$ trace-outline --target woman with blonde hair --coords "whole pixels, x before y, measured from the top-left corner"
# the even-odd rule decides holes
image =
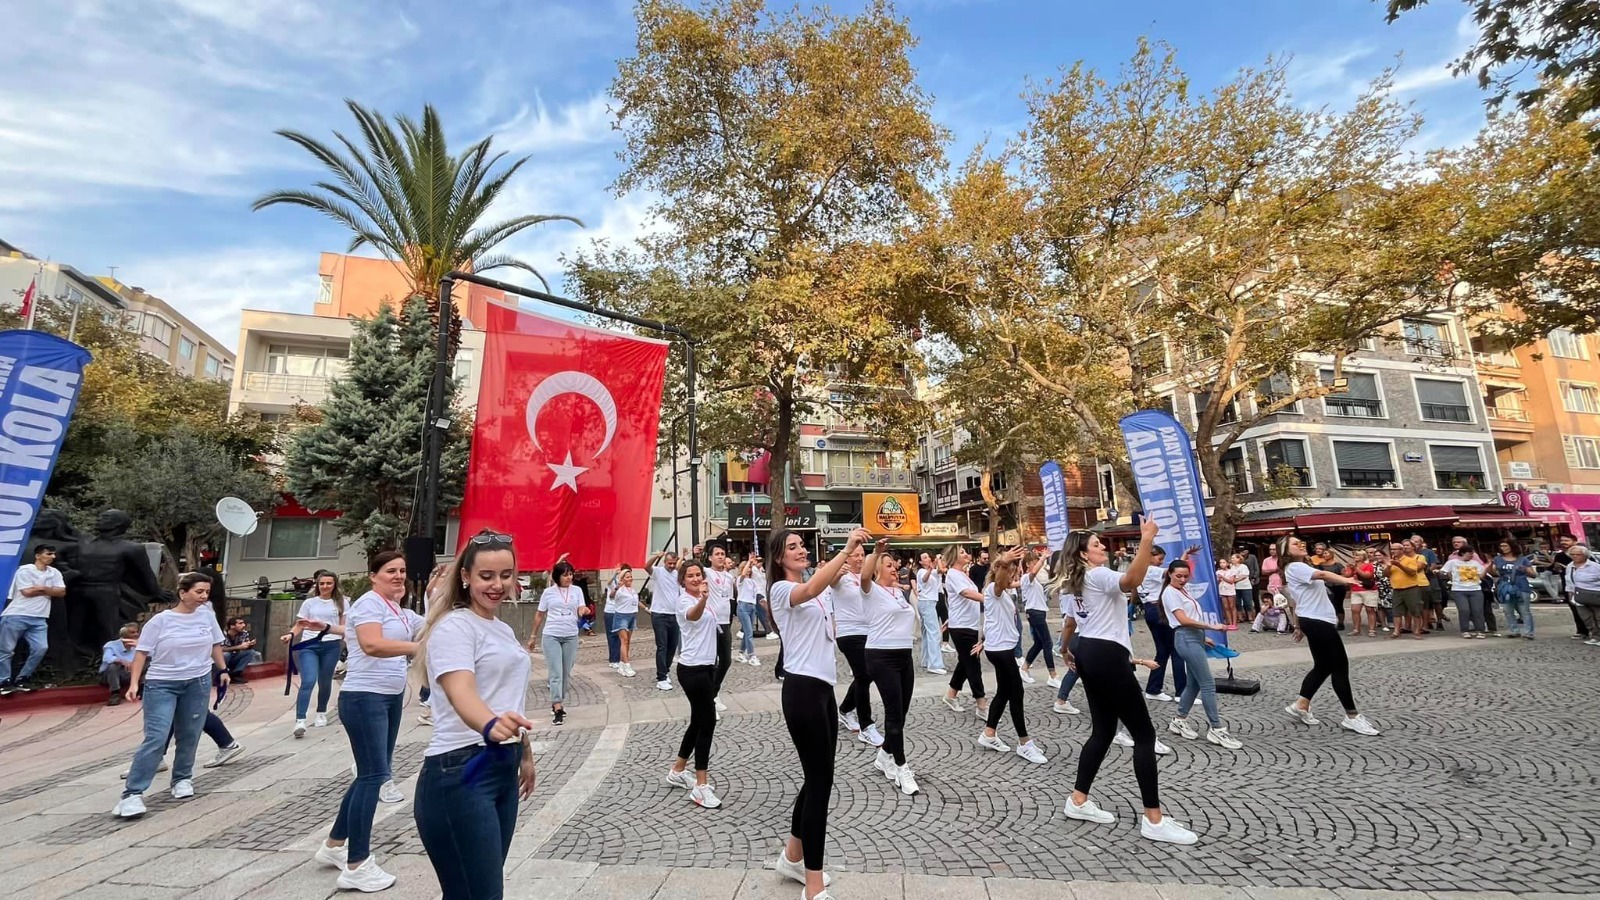
[[[344,639],[346,603],[340,589],[337,574],[325,569],[313,573],[315,594],[302,602],[294,626],[281,639],[291,647],[291,658],[300,675],[293,734],[297,738],[303,737],[307,729],[307,716],[314,688],[316,693],[316,715],[313,727],[327,726],[326,712],[331,696],[334,670],[339,661]]]
[[[950,545],[943,552],[938,563],[947,597],[948,612],[947,633],[956,650],[956,660],[944,701],[945,705],[956,712],[965,712],[958,699],[960,688],[966,683],[976,703],[976,715],[986,721],[988,708],[982,673],[982,642],[980,632],[984,626],[983,595],[968,575],[971,557],[967,550],[959,545]]]
[[[434,727],[427,747],[415,797],[414,816],[420,838],[438,878],[445,900],[477,900],[502,896],[504,866],[515,829],[519,800],[530,796],[536,784],[535,763],[526,737],[533,724],[525,715],[526,692],[531,660],[510,626],[496,617],[502,602],[520,592],[512,537],[487,529],[472,537],[452,565],[443,602],[432,604],[417,644],[415,671],[444,702],[434,702]]]
[[[989,583],[984,589],[984,652],[995,669],[997,688],[977,743],[981,747],[1003,753],[1010,749],[997,735],[997,726],[1008,705],[1018,744],[1015,754],[1032,763],[1043,764],[1048,761],[1029,736],[1022,705],[1023,693],[1022,673],[1015,663],[1014,651],[1021,641],[1016,622],[1016,603],[1013,589],[1023,552],[1020,547],[999,554],[990,573]]]
[[[677,570],[679,584],[677,618],[682,639],[681,652],[677,670],[678,680],[690,705],[690,718],[676,758],[665,779],[667,784],[688,790],[690,800],[700,807],[713,809],[722,805],[709,780],[709,755],[718,716],[715,705],[720,622],[708,607],[712,592],[707,570],[699,561],[691,560],[680,564]],[[695,768],[692,777],[686,769],[691,758]]]

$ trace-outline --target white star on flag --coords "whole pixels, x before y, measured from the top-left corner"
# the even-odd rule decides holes
[[[557,474],[550,490],[554,491],[563,486],[568,486],[574,493],[578,492],[576,481],[578,475],[588,471],[587,467],[574,466],[570,449],[566,454],[564,462],[559,464],[549,464],[549,468]]]

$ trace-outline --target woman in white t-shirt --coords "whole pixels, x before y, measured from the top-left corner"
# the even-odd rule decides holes
[[[582,589],[574,585],[575,568],[564,560],[567,554],[563,553],[551,570],[551,586],[543,590],[533,626],[534,637],[529,640],[529,650],[538,641],[546,660],[548,685],[553,725],[563,725],[566,716],[564,708],[565,691],[577,659],[578,650],[579,619],[592,614]]]
[[[139,700],[142,676],[144,736],[131,765],[115,814],[123,819],[142,815],[147,811],[142,797],[156,775],[170,736],[177,743],[171,771],[171,793],[175,800],[194,797],[192,774],[198,742],[206,716],[213,671],[219,672],[222,686],[229,680],[220,646],[224,637],[215,617],[206,606],[212,584],[208,576],[191,572],[178,579],[178,605],[153,616],[140,631],[125,698],[131,702]]]
[[[1048,675],[1047,685],[1054,688],[1059,687],[1060,682],[1055,663],[1053,644],[1048,625],[1048,613],[1049,607],[1041,572],[1044,556],[1036,551],[1030,551],[1023,557],[1020,589],[1023,611],[1028,623],[1032,643],[1024,659],[1023,675],[1026,675],[1036,657],[1043,654]]]
[[[520,592],[512,537],[486,529],[470,539],[451,567],[445,595],[431,605],[417,645],[415,673],[432,687],[434,723],[415,794],[414,817],[419,837],[438,878],[444,900],[474,900],[502,895],[504,865],[516,827],[519,799],[530,796],[536,784],[535,763],[527,735],[534,724],[524,716],[530,664],[528,653],[510,626],[496,617],[502,603]]]
[[[1160,810],[1156,760],[1156,738],[1147,705],[1132,668],[1138,664],[1153,670],[1155,661],[1133,658],[1127,625],[1127,594],[1139,587],[1150,569],[1153,543],[1160,527],[1152,517],[1142,521],[1140,545],[1128,568],[1120,574],[1107,566],[1109,554],[1097,535],[1087,531],[1071,532],[1064,547],[1062,572],[1051,582],[1054,589],[1076,595],[1084,613],[1078,632],[1078,649],[1067,662],[1078,669],[1088,699],[1093,730],[1080,752],[1074,790],[1064,808],[1066,817],[1103,824],[1115,823],[1115,815],[1098,807],[1088,796],[1120,721],[1133,741],[1134,769],[1145,813],[1140,818],[1141,834],[1149,840],[1179,844],[1194,844],[1197,835]]]
[[[1003,753],[1010,749],[997,735],[997,727],[1008,706],[1018,743],[1016,754],[1035,765],[1048,761],[1029,736],[1024,716],[1022,671],[1016,666],[1015,651],[1020,642],[1020,632],[1017,625],[1015,584],[1023,551],[1020,547],[998,554],[983,592],[984,632],[982,644],[984,654],[995,668],[996,691],[989,707],[985,725],[976,741],[980,747]]]
[[[798,533],[781,528],[773,532],[768,545],[769,598],[775,625],[782,639],[786,676],[782,683],[781,706],[785,723],[801,764],[803,779],[792,813],[789,836],[775,866],[779,874],[804,884],[802,900],[825,900],[830,879],[823,870],[828,811],[833,785],[835,754],[839,723],[834,691],[837,678],[835,657],[836,635],[828,591],[844,568],[846,559],[870,539],[864,529],[854,529],[841,552],[806,578],[811,563],[805,539]]]
[[[915,675],[911,649],[917,626],[918,610],[908,599],[899,582],[900,562],[889,552],[887,539],[879,539],[872,554],[866,558],[860,582],[868,633],[865,648],[865,660],[868,677],[878,689],[885,705],[883,743],[876,754],[874,766],[907,796],[919,791],[913,770],[905,761],[904,728],[911,701]]]
[[[1185,689],[1179,698],[1176,717],[1169,724],[1169,731],[1189,740],[1196,740],[1200,734],[1188,723],[1188,715],[1197,697],[1201,700],[1208,719],[1207,741],[1230,750],[1239,750],[1243,744],[1228,733],[1219,714],[1214,681],[1205,649],[1214,643],[1205,636],[1206,631],[1226,632],[1226,626],[1206,621],[1200,604],[1188,591],[1192,570],[1187,560],[1179,559],[1167,568],[1160,591],[1161,604],[1174,635],[1175,652],[1182,658],[1186,666],[1187,680]]]
[[[676,614],[682,639],[681,651],[677,670],[678,680],[690,705],[690,719],[679,747],[677,758],[665,778],[666,784],[688,790],[690,800],[702,808],[718,808],[721,804],[709,780],[709,756],[717,720],[716,700],[720,629],[712,603],[712,592],[707,570],[698,561],[690,560],[680,564],[677,571],[680,591]],[[690,775],[687,769],[690,759],[694,761],[694,775]]]
[[[631,665],[631,635],[636,625],[639,608],[639,597],[634,588],[635,578],[632,567],[625,564],[618,575],[617,582],[607,600],[607,612],[610,618],[612,631],[618,635],[619,654],[618,673],[624,677],[636,677],[636,672]]]
[[[338,698],[339,717],[350,743],[356,766],[356,777],[346,791],[328,839],[315,852],[316,861],[341,869],[336,884],[340,889],[368,892],[387,889],[396,877],[382,870],[370,853],[371,828],[378,799],[391,778],[393,754],[399,728],[407,679],[408,658],[416,651],[416,640],[424,624],[422,617],[400,605],[406,596],[407,572],[403,554],[397,551],[384,551],[373,556],[369,567],[372,588],[352,603],[346,611],[346,673]],[[404,799],[397,791],[389,796],[395,800]]]
[[[873,719],[870,692],[871,680],[866,668],[865,653],[868,634],[868,624],[864,609],[862,573],[865,559],[865,547],[859,547],[846,557],[844,569],[832,587],[829,600],[834,610],[838,647],[851,671],[851,682],[840,705],[840,722],[861,742],[876,747],[882,747],[883,737]]]
[[[1331,678],[1335,692],[1347,713],[1340,726],[1360,734],[1374,736],[1380,732],[1357,710],[1349,682],[1349,660],[1338,631],[1338,617],[1328,591],[1328,584],[1348,587],[1360,584],[1355,580],[1311,565],[1307,560],[1307,546],[1299,537],[1287,536],[1277,541],[1278,555],[1283,562],[1284,586],[1289,599],[1288,614],[1294,629],[1293,640],[1308,642],[1314,665],[1302,681],[1300,697],[1284,710],[1310,727],[1319,724],[1310,709],[1312,699],[1323,682]]]
[[[947,631],[956,653],[954,668],[944,700],[946,706],[957,713],[966,711],[957,698],[961,687],[967,685],[976,703],[976,716],[987,721],[988,703],[982,676],[981,638],[984,596],[968,575],[971,557],[967,550],[959,545],[949,545],[939,558],[939,570],[946,592],[948,612]]]
[[[315,727],[327,726],[326,711],[331,697],[334,670],[339,661],[344,639],[345,599],[340,591],[337,574],[327,570],[318,570],[313,576],[316,593],[301,603],[294,626],[280,639],[291,645],[291,657],[299,673],[300,684],[296,700],[296,712],[293,733],[296,738],[303,737],[307,729],[307,716],[313,691],[317,694]]]

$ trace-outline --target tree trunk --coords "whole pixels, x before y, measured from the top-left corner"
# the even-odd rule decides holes
[[[771,501],[772,517],[771,529],[768,535],[769,542],[772,535],[784,528],[788,493],[787,474],[791,448],[794,442],[794,400],[788,393],[777,393],[773,396],[776,402],[777,421],[769,454],[768,492]]]
[[[989,548],[992,556],[999,553],[1000,511],[1000,506],[992,488],[993,468],[993,462],[985,463],[981,473],[980,484],[980,492],[985,505],[989,512]]]
[[[1234,538],[1239,524],[1242,519],[1242,513],[1237,504],[1235,487],[1222,471],[1220,463],[1220,454],[1213,446],[1196,441],[1196,456],[1206,484],[1211,488],[1213,513],[1209,521],[1214,559],[1219,565],[1232,550]]]

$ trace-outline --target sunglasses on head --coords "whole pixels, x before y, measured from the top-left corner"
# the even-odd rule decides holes
[[[486,533],[473,536],[468,543],[475,545],[488,545],[495,544],[510,545],[513,543],[513,539],[510,535],[498,533]]]

